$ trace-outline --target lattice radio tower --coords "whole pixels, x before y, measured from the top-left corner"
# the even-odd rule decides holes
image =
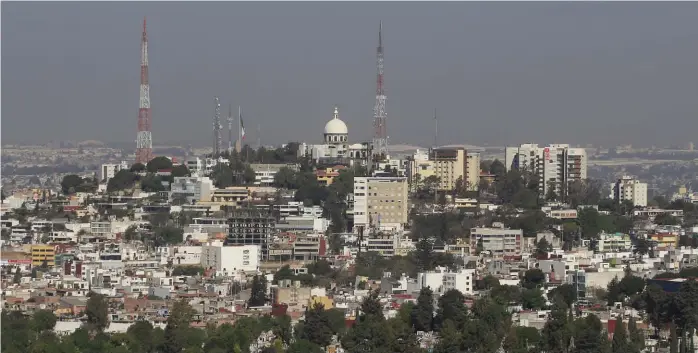
[[[148,44],[146,28],[146,20],[144,17],[143,24],[143,30],[141,44],[141,64],[140,87],[139,112],[138,117],[138,125],[136,157],[136,163],[147,164],[152,158],[151,107],[149,93],[148,64]]]
[[[384,90],[383,54],[382,37],[382,20],[379,27],[377,54],[377,85],[376,100],[374,108],[374,127],[373,150],[374,157],[385,158],[388,156],[388,141],[386,121],[387,116],[386,111],[386,96]]]
[[[222,151],[222,126],[220,118],[220,103],[218,97],[214,97],[215,110],[213,120],[213,145],[212,154],[214,158],[219,157]]]

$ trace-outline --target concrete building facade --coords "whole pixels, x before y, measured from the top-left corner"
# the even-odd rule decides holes
[[[438,188],[441,191],[450,191],[455,189],[458,179],[462,179],[466,184],[468,190],[476,191],[479,185],[480,171],[480,154],[476,152],[471,152],[462,147],[440,147],[432,150],[430,154],[430,160],[433,161],[434,175],[438,177],[440,181]]]
[[[406,178],[402,177],[354,177],[354,225],[366,227],[372,226],[377,228],[390,229],[400,228],[407,223],[408,211],[408,187]]]
[[[647,183],[643,183],[629,176],[625,176],[611,184],[611,193],[610,197],[614,199],[617,202],[624,200],[632,202],[634,206],[647,207]]]
[[[566,197],[569,184],[576,180],[583,180],[587,178],[587,158],[586,151],[582,148],[572,148],[567,144],[553,144],[541,147],[536,144],[523,144],[517,147],[507,147],[505,153],[505,166],[507,171],[512,169],[525,170],[539,177],[539,196],[544,197],[552,192],[561,197]]]

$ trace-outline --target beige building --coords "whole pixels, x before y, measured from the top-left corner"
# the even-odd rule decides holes
[[[393,229],[400,228],[407,223],[408,209],[408,186],[406,177],[354,177],[354,225],[363,227],[374,226],[381,229]]]
[[[480,171],[480,154],[475,152],[470,152],[462,147],[443,147],[432,150],[430,157],[434,164],[434,175],[440,178],[439,191],[450,191],[455,189],[457,180],[461,177],[466,184],[469,191],[476,191],[479,185]]]

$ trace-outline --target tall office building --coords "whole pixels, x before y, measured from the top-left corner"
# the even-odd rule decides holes
[[[647,184],[628,176],[625,176],[611,184],[611,196],[617,203],[623,200],[627,200],[632,202],[634,206],[645,207],[647,206]]]
[[[354,177],[354,225],[368,228],[369,226],[381,229],[391,228],[392,229],[401,228],[407,223],[408,213],[408,187],[406,177]]]
[[[586,151],[582,148],[572,148],[567,144],[552,144],[544,147],[540,147],[536,144],[523,144],[518,147],[507,147],[505,154],[505,166],[507,170],[516,169],[529,171],[540,178],[539,191],[542,198],[549,193],[551,187],[554,187],[554,192],[558,195],[566,196],[567,190],[567,186],[572,182],[576,180],[583,180],[587,178],[587,158]]]
[[[438,177],[440,181],[438,189],[441,191],[450,191],[455,189],[457,181],[460,177],[465,182],[469,190],[476,191],[479,185],[480,167],[480,154],[475,152],[471,152],[462,147],[443,147],[432,149],[430,155],[430,159],[433,163],[434,175]]]

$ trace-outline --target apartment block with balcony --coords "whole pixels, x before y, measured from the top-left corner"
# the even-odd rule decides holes
[[[442,147],[431,150],[430,159],[433,163],[434,175],[438,177],[440,181],[438,188],[441,191],[450,191],[456,189],[456,184],[459,179],[466,183],[468,190],[476,191],[479,185],[480,173],[480,154],[476,152],[467,151],[464,147]]]
[[[283,168],[288,168],[294,171],[298,171],[300,167],[296,164],[276,163],[274,164],[258,163],[250,164],[250,168],[255,172],[255,178],[254,185],[263,186],[270,186],[273,184],[276,173]]]
[[[625,200],[632,202],[634,206],[647,207],[647,183],[643,183],[633,177],[627,176],[623,176],[622,178],[611,184],[611,198],[618,202]]]
[[[524,245],[523,231],[520,229],[511,229],[505,228],[503,224],[496,222],[489,228],[471,228],[470,245],[471,255],[474,255],[478,248],[479,242],[483,251],[487,251],[496,257],[521,255]]]
[[[207,177],[175,177],[171,185],[170,200],[179,199],[183,199],[187,205],[203,200],[210,201],[212,190],[215,188],[211,179]]]
[[[46,262],[47,267],[53,267],[55,264],[55,247],[51,245],[32,245],[30,249],[32,267],[37,267],[41,266]]]
[[[569,186],[572,182],[587,179],[587,158],[586,151],[582,148],[572,148],[567,144],[553,144],[541,147],[536,144],[523,144],[517,147],[507,147],[505,151],[505,166],[507,170],[513,169],[524,170],[538,176],[541,181],[539,185],[539,192],[542,198],[552,192],[562,198],[566,196]]]

